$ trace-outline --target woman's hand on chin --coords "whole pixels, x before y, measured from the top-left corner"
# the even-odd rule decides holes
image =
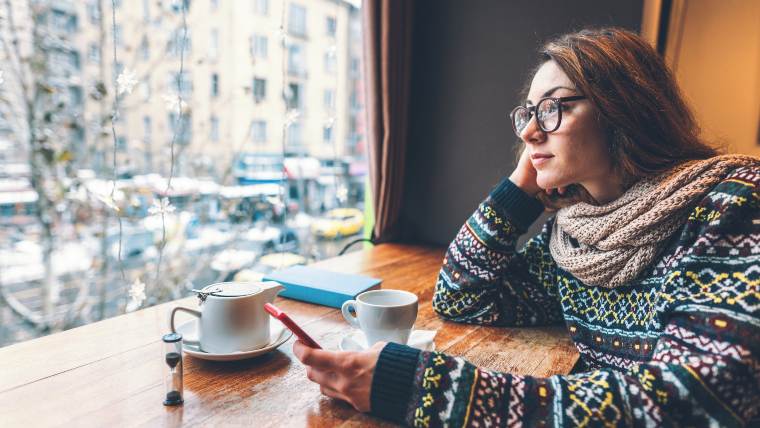
[[[353,406],[358,412],[370,412],[370,395],[374,370],[381,351],[386,344],[382,341],[362,352],[336,351],[331,351],[309,348],[298,339],[293,346],[294,355],[306,366],[307,377],[312,381],[320,385],[323,394],[346,402]]]
[[[512,173],[509,178],[515,185],[528,194],[534,197],[540,193],[545,191],[549,196],[555,193],[562,195],[565,193],[566,187],[562,187],[546,189],[541,188],[537,183],[537,173],[531,162],[529,153],[526,146],[526,148],[524,148],[517,165],[515,169]]]

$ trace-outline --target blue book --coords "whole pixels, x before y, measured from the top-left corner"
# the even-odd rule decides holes
[[[382,280],[361,275],[340,273],[320,269],[308,266],[293,266],[270,274],[264,277],[264,281],[275,281],[280,283],[286,288],[278,294],[280,296],[331,307],[340,308],[345,301],[353,299],[362,292],[379,287]]]

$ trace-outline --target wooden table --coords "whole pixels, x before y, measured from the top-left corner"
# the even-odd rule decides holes
[[[179,407],[166,407],[161,404],[164,396],[162,335],[167,332],[168,311],[177,305],[194,306],[197,298],[190,297],[0,349],[0,425],[8,427],[57,426],[201,425],[206,426],[388,426],[387,422],[356,412],[347,405],[321,395],[317,385],[307,380],[304,368],[292,353],[293,337],[276,351],[254,359],[234,362],[211,362],[185,357],[184,385],[185,403]],[[415,293],[421,298],[417,328],[438,330],[436,345],[438,350],[468,358],[472,362],[492,369],[539,376],[567,373],[577,360],[577,352],[562,327],[519,329],[485,327],[447,322],[437,317],[430,305],[435,281],[443,255],[443,249],[395,244],[385,244],[370,249],[319,262],[316,266],[335,271],[365,274],[383,279],[382,288],[406,289]],[[285,310],[327,349],[336,349],[340,339],[349,329],[338,310],[281,298],[275,303]]]

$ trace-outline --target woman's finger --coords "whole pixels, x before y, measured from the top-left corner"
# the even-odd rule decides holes
[[[335,389],[336,385],[337,375],[335,372],[329,371],[325,371],[315,368],[311,366],[307,366],[306,371],[308,379],[315,383]]]
[[[308,347],[299,340],[297,340],[293,346],[293,351],[296,357],[304,364],[308,366],[313,366],[320,369],[328,370],[336,367],[340,362],[340,353],[338,352],[321,350]]]
[[[337,391],[329,387],[323,385],[319,388],[322,394],[331,398],[340,400],[345,402],[349,404],[357,410],[359,410],[353,402],[344,395]]]

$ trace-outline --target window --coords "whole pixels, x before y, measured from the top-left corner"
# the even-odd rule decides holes
[[[289,8],[288,21],[288,33],[294,35],[303,37],[306,36],[306,8],[302,6],[295,4],[291,3]]]
[[[100,20],[100,12],[96,1],[89,1],[86,6],[88,19],[91,24],[99,24]]]
[[[254,120],[251,125],[251,138],[254,143],[265,143],[267,140],[267,125],[266,121],[260,120]]]
[[[70,105],[77,107],[81,106],[83,102],[83,92],[81,87],[77,86],[69,86],[69,101]]]
[[[60,10],[53,9],[51,12],[51,24],[53,28],[57,31],[69,34],[76,32],[78,26],[77,20],[77,16],[68,13]]]
[[[219,119],[217,116],[213,115],[210,119],[210,133],[209,137],[211,141],[216,142],[220,141],[219,140]]]
[[[143,101],[149,101],[151,96],[151,89],[150,84],[149,77],[145,77],[145,81],[144,79],[139,85],[140,87],[140,91]]]
[[[144,141],[149,142],[151,141],[152,133],[152,120],[150,116],[144,116],[143,119],[143,133]]]
[[[147,36],[143,36],[139,49],[141,59],[147,62],[150,58],[149,42],[147,38]]]
[[[251,56],[256,59],[266,59],[268,55],[268,39],[266,36],[258,35],[252,35],[251,38]]]
[[[302,152],[305,150],[303,138],[303,130],[302,125],[298,120],[290,125],[287,129],[287,147],[288,151],[297,153]]]
[[[114,43],[115,43],[117,47],[123,47],[123,29],[121,25],[120,24],[116,24],[113,28],[113,33]]]
[[[324,55],[324,68],[326,73],[331,74],[335,74],[337,70],[337,59],[334,51],[328,49],[328,50]]]
[[[168,115],[169,127],[173,135],[176,133],[176,138],[175,142],[179,144],[186,145],[191,142],[192,132],[192,127],[191,116],[188,114],[182,114],[180,121],[176,112],[170,112]]]
[[[183,29],[179,28],[171,32],[167,45],[167,52],[170,56],[179,57],[181,52],[186,59],[190,54],[192,45],[191,40],[191,32],[188,28],[186,35]],[[184,45],[184,52],[182,50]]]
[[[212,29],[210,34],[209,43],[209,49],[208,56],[211,61],[218,59],[218,54],[219,34],[218,29]]]
[[[167,88],[170,93],[178,93],[178,89],[180,94],[184,98],[188,98],[192,93],[193,88],[192,85],[192,80],[189,71],[184,71],[180,77],[179,72],[170,72],[168,76]],[[178,77],[179,79],[179,86],[178,88]]]
[[[243,249],[229,230],[261,221],[268,228],[292,221],[295,212],[317,217],[335,206],[361,208],[365,197],[367,150],[364,112],[350,108],[351,92],[358,92],[357,104],[363,104],[361,2],[357,0],[117,0],[121,7],[112,8],[112,0],[10,0],[11,4],[25,4],[14,16],[21,31],[23,52],[38,52],[39,68],[31,67],[29,79],[49,83],[51,93],[38,99],[39,112],[54,111],[58,120],[46,125],[56,137],[56,146],[74,156],[68,168],[52,168],[45,174],[66,194],[82,194],[115,177],[121,180],[115,198],[123,211],[118,214],[95,197],[80,201],[62,197],[52,208],[85,215],[61,216],[46,209],[61,221],[63,229],[78,229],[83,233],[58,237],[65,248],[72,244],[83,247],[83,266],[110,266],[93,273],[92,283],[120,285],[102,296],[86,286],[86,271],[44,272],[45,265],[21,267],[1,255],[15,251],[17,236],[46,249],[46,239],[30,221],[0,221],[0,242],[0,268],[40,274],[22,283],[9,283],[5,290],[36,313],[49,306],[41,278],[51,273],[64,290],[85,290],[82,294],[61,292],[50,325],[69,325],[63,318],[67,312],[77,324],[115,316],[121,313],[189,295],[186,285],[203,286],[227,249]],[[184,236],[195,250],[182,252],[182,245],[169,245],[173,236],[169,234],[159,270],[154,235],[161,239],[149,209],[157,197],[146,189],[162,191],[172,171],[178,196],[171,197],[177,218],[197,218],[201,229],[191,225]],[[5,141],[25,119],[23,97],[8,97],[0,115],[0,164],[25,163],[24,142]],[[332,257],[343,240],[313,240],[312,231],[303,230],[303,240],[287,250],[305,256]],[[0,346],[45,334],[14,315],[0,322]],[[298,156],[298,164],[308,185],[300,187],[282,175],[287,156]],[[117,78],[130,70],[136,84],[113,105]],[[337,154],[346,167],[338,181],[330,168],[318,168],[319,161]],[[120,231],[114,222],[119,214],[125,220],[122,276],[116,250]],[[128,292],[137,279],[147,284],[145,302],[133,301]],[[249,154],[266,167],[238,170],[237,161]],[[284,213],[274,195],[289,194],[291,188],[297,190]],[[104,246],[89,252],[89,244],[102,238]],[[268,193],[240,199],[235,192]],[[147,239],[136,249],[134,233]],[[30,37],[35,24],[43,37]],[[241,190],[238,185],[270,183]],[[17,210],[37,209],[32,202]],[[184,34],[183,11],[189,7]],[[111,114],[117,114],[112,136]],[[180,283],[176,272],[186,272]],[[184,59],[180,76],[180,54]]]
[[[324,125],[323,128],[323,142],[326,143],[332,143],[333,141],[333,126],[331,125]]]
[[[218,73],[212,73],[211,78],[211,96],[215,98],[219,96],[219,77]]]
[[[189,11],[191,4],[191,0],[172,0],[171,3],[171,8],[173,12],[178,14],[182,12],[182,8],[184,7],[185,11]]]
[[[93,63],[99,63],[100,61],[100,49],[98,44],[94,43],[90,43],[88,46],[88,60]]]
[[[325,109],[330,110],[335,110],[335,90],[333,89],[325,89],[323,93],[323,105]]]
[[[326,19],[326,34],[331,37],[335,37],[336,36],[337,28],[337,23],[336,18],[332,16],[328,16]]]
[[[143,16],[143,22],[148,23],[150,20],[150,0],[143,0],[142,2]]]
[[[262,16],[267,16],[269,13],[269,1],[267,0],[253,0],[254,9],[254,13],[257,15]]]
[[[292,44],[288,46],[288,73],[299,76],[304,76],[306,71],[305,66],[304,50],[302,46],[298,44]]]
[[[266,98],[266,85],[267,81],[262,78],[254,78],[253,83],[253,92],[254,100],[257,104],[262,101]]]
[[[290,82],[286,88],[285,95],[286,104],[289,109],[301,109],[303,106],[302,94],[303,90],[303,85],[298,83]]]

